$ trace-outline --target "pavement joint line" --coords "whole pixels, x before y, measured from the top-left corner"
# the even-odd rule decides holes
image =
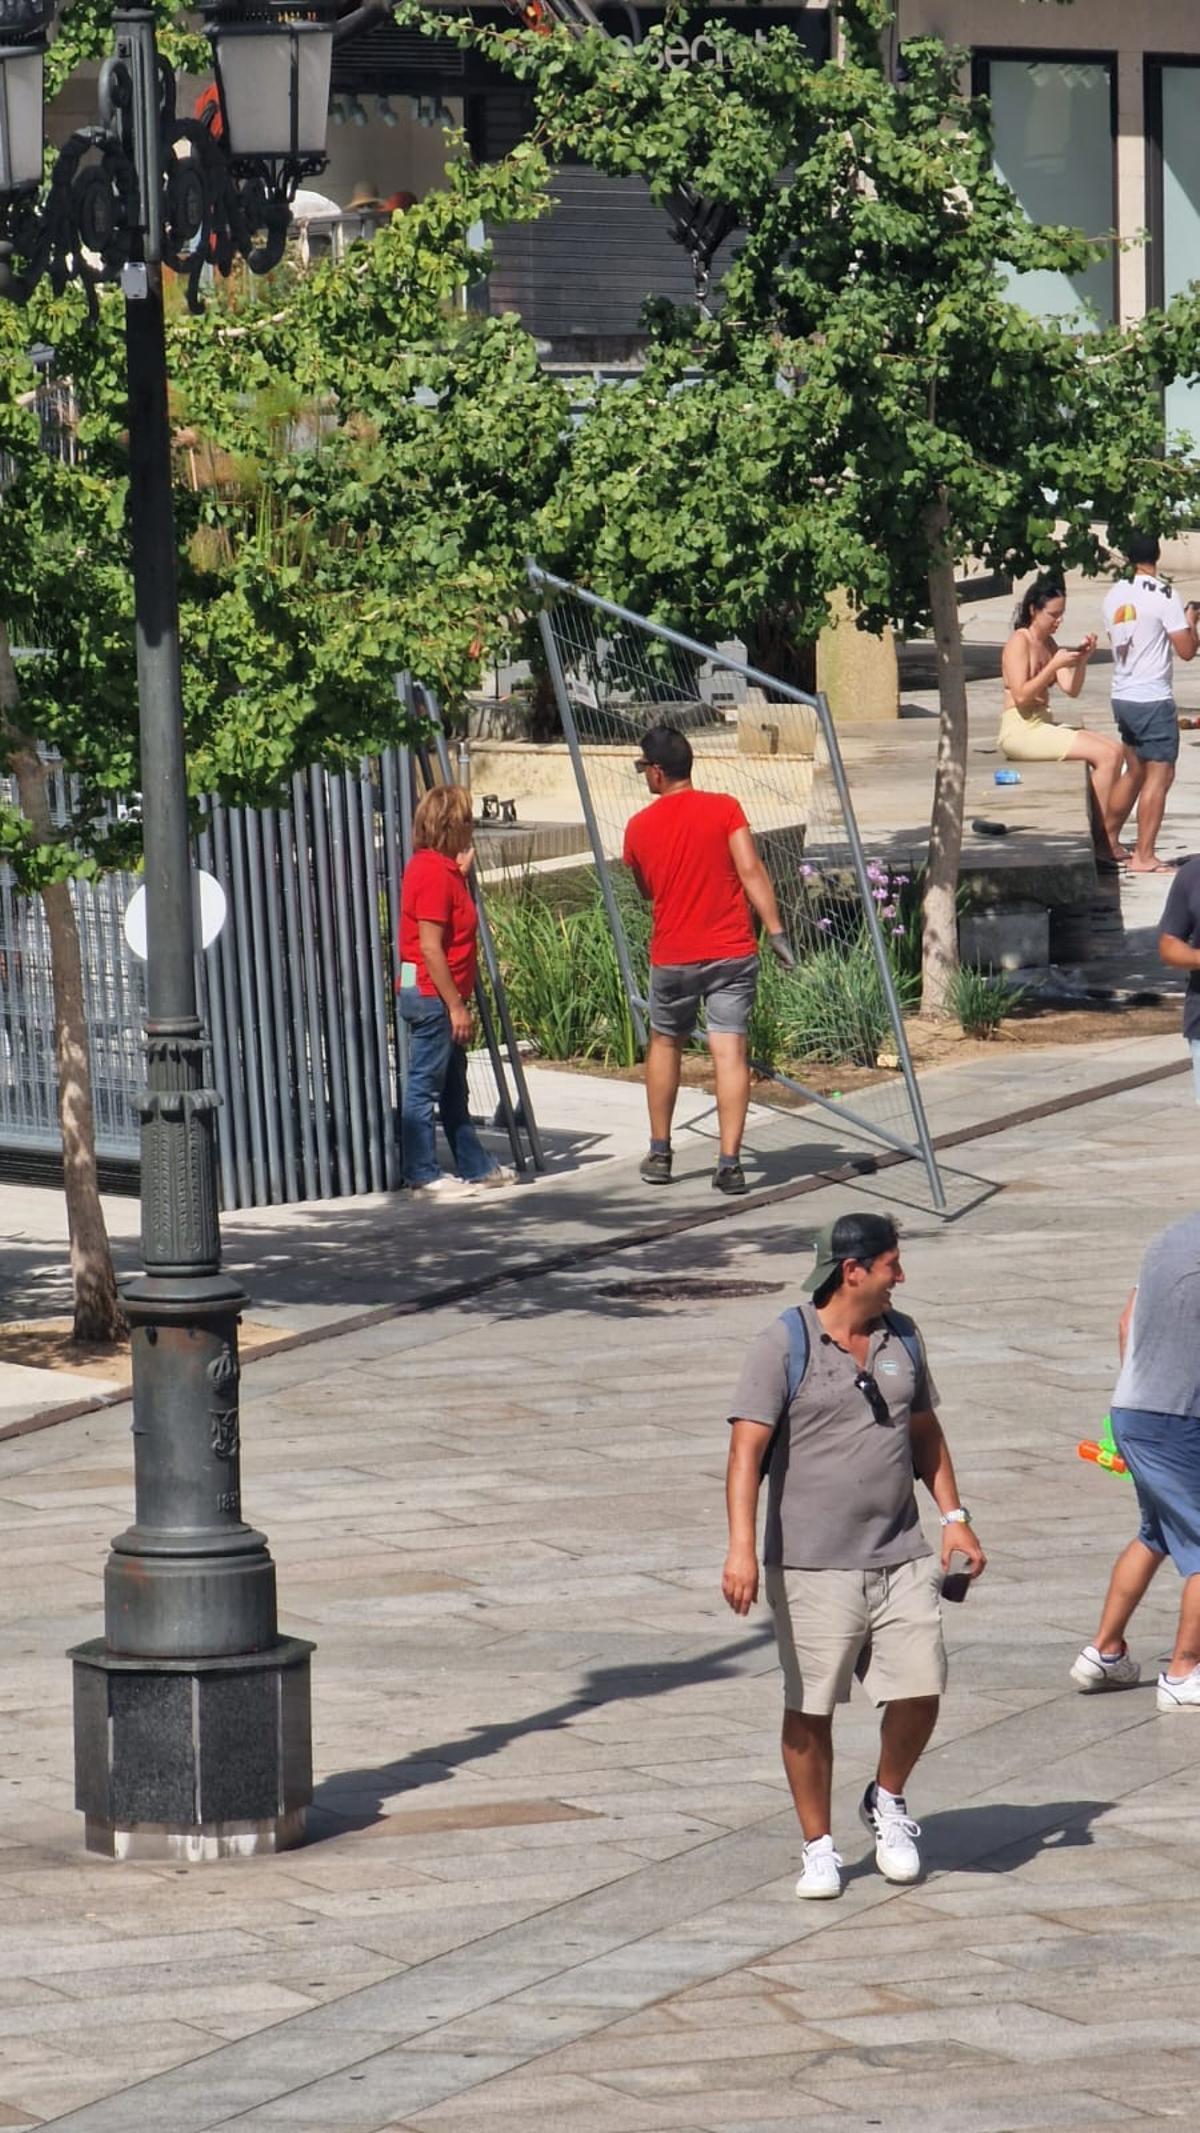
[[[796,1181],[606,1238],[445,1286],[434,1294],[378,1306],[338,1321],[280,1336],[241,1354],[242,1368],[399,1319],[454,1307],[500,1287],[563,1272],[731,1219],[748,1212],[784,1203],[905,1164],[919,1164],[919,1159],[896,1150],[862,1157]],[[1192,1071],[1189,1056],[955,1129],[931,1137],[935,1153],[947,1151]],[[0,1444],[131,1401],[132,1387],[119,1387],[113,1391],[60,1405],[0,1426]],[[957,1219],[947,1211],[943,1220]]]
[[[151,2075],[110,2097],[100,2098],[54,2121],[70,2133],[73,2126],[80,2133],[113,2133],[145,2122],[129,2117],[107,2118],[104,2114],[114,2107],[126,2113],[139,2090],[152,2092],[166,2084],[168,2097],[171,2083],[226,2053],[241,2053],[252,2059],[255,2042],[302,2024],[319,2033],[322,2014],[371,1995],[384,1996],[393,1985],[405,1990],[444,1964],[451,1973],[456,1962],[476,1963],[492,1942],[502,1943],[506,1937],[522,1938],[553,1921],[557,1914],[569,1926],[571,1915],[598,1899],[602,1901],[625,1880],[638,1877],[634,1874],[549,1906],[525,1919],[503,1927],[340,1998],[295,2014],[242,2038],[226,2041],[182,2064]],[[503,1987],[446,2012],[438,2022],[414,2022],[407,2035],[393,2035],[363,2050],[348,2039],[347,2057],[341,2066],[329,2066],[289,2085],[285,2076],[272,2075],[270,2092],[227,2113],[218,2105],[218,2115],[192,2115],[177,2122],[182,2133],[215,2133],[215,2129],[251,2118],[265,2106],[319,2088],[320,2084],[403,2050],[408,2042],[436,2034],[439,2030],[489,2006],[496,2006],[606,1958],[671,1935],[687,1925],[689,1914],[685,1911],[624,1939],[615,1938],[609,1949],[594,1948],[567,1962],[549,1963],[540,1978],[525,1977],[513,1992]],[[841,1926],[853,1930],[866,1913],[914,1894],[913,1890],[877,1879],[865,1882],[855,1861],[852,1882],[856,1898],[852,1911],[843,1912],[840,1905],[786,1914],[777,1939],[768,1933],[765,1945],[757,1955],[748,1953],[741,1959],[747,1967],[768,1961],[782,1950],[823,1932],[836,1932]],[[522,2072],[583,2037],[594,2037],[637,2012],[665,2003],[705,1982],[708,1974],[701,1969],[693,1976],[660,1992],[649,1991],[637,2009],[628,2004],[596,2011],[600,2017],[592,2026],[585,2022],[577,2032],[563,2034],[545,2046],[533,2046],[518,2063]],[[791,1806],[774,1810],[737,1830],[727,1831],[675,1857],[693,1859],[695,1852],[720,1846],[734,1852],[747,1847],[747,1839],[770,1840],[777,1836],[799,1842]],[[982,1833],[976,1847],[970,1846],[943,1871],[948,1879],[1013,1846],[1011,1834],[997,1842]],[[791,1877],[790,1868],[786,1875],[774,1875],[748,1884],[708,1905],[701,1900],[700,1910],[689,1915],[705,1917],[729,1902],[741,1903]],[[446,2090],[440,2101],[482,2090],[505,2074],[488,2071],[473,2081],[463,2055],[465,2079]],[[835,1804],[845,1820],[851,1819],[859,1797],[858,1779],[835,1787]],[[1038,1783],[1053,1792],[1053,1771],[1061,1764],[1088,1750],[1077,1743],[1038,1771]],[[946,1758],[971,1747],[977,1735],[959,1736],[930,1752],[929,1761],[940,1755]],[[988,1784],[978,1790],[956,1793],[958,1803],[992,1802],[994,1787]],[[728,1945],[712,1940],[712,1977],[728,1967]],[[1158,1719],[1153,1711],[1133,1715],[1120,1731],[1129,1732]],[[1190,1741],[1181,1728],[1176,1729],[1177,1744],[1185,1750],[1179,1768],[1191,1766]],[[1034,1902],[1030,1914],[1062,1923],[1052,1909],[1040,1912]],[[1030,1804],[1031,1815],[1062,1803],[1046,1801]],[[1074,1704],[1078,1699],[1064,1689],[1050,1700]],[[1022,1834],[1027,1838],[1042,1831],[1035,1819]],[[1049,1813],[1044,1827],[1055,1827],[1063,1818]],[[503,1974],[503,1945],[497,1951],[497,1973]],[[427,2100],[413,2107],[420,2113],[437,2105]],[[675,1861],[665,1860],[659,1866],[669,1869]],[[1008,1721],[1027,1714],[1007,1714]],[[1132,1787],[1133,1796],[1144,1787]],[[870,1857],[869,1843],[863,1862]],[[398,2122],[389,2114],[388,2123]],[[1014,1772],[1013,1783],[1021,1783]],[[298,2058],[304,2047],[298,2044]]]

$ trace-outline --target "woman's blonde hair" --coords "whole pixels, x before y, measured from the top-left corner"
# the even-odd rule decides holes
[[[416,808],[413,824],[413,849],[427,849],[454,857],[470,844],[473,825],[473,807],[470,792],[460,785],[441,785],[433,788],[424,795]]]

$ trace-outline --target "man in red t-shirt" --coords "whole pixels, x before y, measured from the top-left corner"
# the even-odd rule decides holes
[[[691,782],[693,751],[684,733],[661,725],[646,733],[637,766],[655,800],[627,824],[623,858],[653,909],[649,1014],[651,1033],[645,1069],[651,1140],[640,1174],[647,1183],[667,1184],[671,1176],[671,1122],[679,1085],[683,1046],[690,1041],[703,1002],[708,1046],[714,1064],[721,1153],[712,1185],[728,1195],[747,1191],[739,1154],[751,1089],[746,1034],[757,987],[758,955],[751,906],[766,930],[771,947],[786,968],[794,965],[773,889],[739,801],[727,794],[696,791]]]

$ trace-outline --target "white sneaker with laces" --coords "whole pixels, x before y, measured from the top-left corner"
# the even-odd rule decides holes
[[[832,1836],[826,1835],[806,1843],[804,1847],[802,1869],[794,1891],[799,1898],[825,1900],[837,1898],[842,1890],[841,1868],[843,1863],[841,1857],[834,1848]]]
[[[408,1188],[412,1197],[423,1202],[437,1203],[458,1201],[476,1197],[477,1187],[447,1173],[442,1173],[437,1179]]]
[[[1083,1648],[1070,1669],[1070,1677],[1081,1693],[1094,1693],[1137,1686],[1140,1680],[1140,1665],[1127,1650],[1112,1658],[1105,1658],[1093,1644]]]
[[[860,1816],[865,1826],[876,1837],[875,1857],[877,1868],[888,1882],[899,1884],[914,1884],[921,1877],[922,1863],[916,1840],[921,1834],[920,1825],[909,1817],[902,1797],[881,1800],[873,1782],[867,1787],[860,1805]]]
[[[1170,1711],[1187,1708],[1200,1708],[1200,1666],[1184,1677],[1175,1681],[1162,1672],[1158,1678],[1156,1699],[1159,1711]]]

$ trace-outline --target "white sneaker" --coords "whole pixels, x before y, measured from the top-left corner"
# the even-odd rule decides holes
[[[795,1892],[799,1898],[826,1900],[838,1897],[842,1890],[841,1868],[843,1863],[841,1857],[834,1848],[832,1836],[826,1835],[805,1844],[801,1874],[796,1883]]]
[[[517,1181],[517,1172],[513,1166],[499,1165],[482,1178],[471,1182],[481,1190],[498,1190],[514,1185]]]
[[[470,1199],[476,1196],[478,1187],[444,1172],[436,1179],[408,1188],[412,1197],[423,1202],[441,1203]]]
[[[1105,1658],[1093,1644],[1083,1648],[1070,1669],[1070,1677],[1082,1693],[1092,1693],[1137,1686],[1140,1680],[1140,1665],[1127,1650],[1112,1658]]]
[[[1156,1701],[1159,1711],[1172,1711],[1184,1708],[1200,1708],[1200,1667],[1196,1667],[1186,1676],[1178,1680],[1172,1680],[1164,1672],[1158,1676]]]
[[[875,1857],[877,1868],[890,1883],[911,1884],[920,1878],[922,1870],[921,1858],[915,1839],[921,1835],[920,1825],[908,1816],[903,1799],[897,1798],[881,1803],[875,1784],[869,1784],[860,1805],[860,1818],[876,1838]]]

